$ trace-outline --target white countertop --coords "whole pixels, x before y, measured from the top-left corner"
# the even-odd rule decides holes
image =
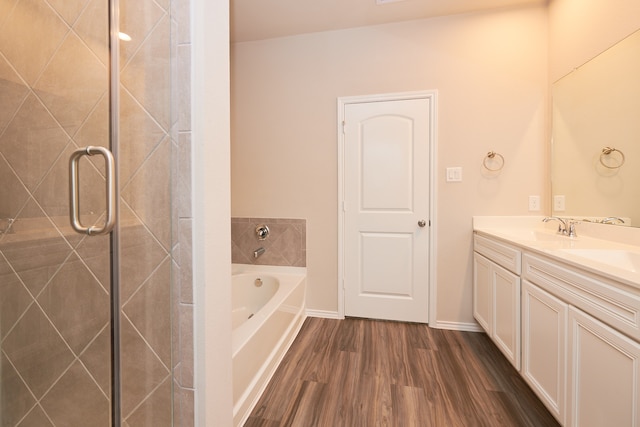
[[[577,225],[577,237],[569,237],[556,233],[558,222],[554,220],[543,224],[542,217],[473,217],[473,228],[476,233],[500,239],[529,251],[552,257],[582,269],[626,284],[640,289],[640,230],[626,227],[597,224]],[[601,238],[608,235],[612,238]]]

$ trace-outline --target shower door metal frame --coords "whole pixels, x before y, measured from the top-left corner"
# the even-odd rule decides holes
[[[110,291],[110,301],[111,373],[111,423],[113,427],[121,427],[121,373],[120,346],[120,275],[119,255],[120,251],[120,228],[117,223],[110,235],[111,286]],[[118,162],[119,158],[119,87],[120,83],[119,72],[119,24],[120,20],[119,5],[119,0],[109,0],[109,87],[110,104],[109,113],[109,137],[111,153],[116,160],[114,164],[115,194],[114,208],[116,213],[116,218],[119,218],[120,207],[118,178],[119,174]]]

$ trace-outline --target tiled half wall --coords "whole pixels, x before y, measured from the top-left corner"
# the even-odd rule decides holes
[[[306,219],[258,218],[243,218],[233,217],[231,220],[232,262],[242,264],[268,265],[283,266],[306,267]],[[256,233],[256,227],[261,224],[266,224],[270,231],[269,236],[264,240],[258,240]],[[255,258],[253,252],[260,248],[266,249],[259,257]]]

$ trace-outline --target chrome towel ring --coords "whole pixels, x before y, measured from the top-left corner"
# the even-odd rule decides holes
[[[483,161],[483,165],[488,171],[495,172],[500,171],[504,166],[505,162],[504,157],[500,154],[493,151],[489,151],[485,157]],[[493,163],[497,163],[497,166],[493,165]]]
[[[621,167],[625,162],[625,156],[623,152],[615,148],[606,147],[603,148],[599,158],[600,163],[605,167],[609,169],[617,169]],[[614,152],[618,152],[620,156],[620,160],[618,164],[613,166],[608,165],[605,160]]]

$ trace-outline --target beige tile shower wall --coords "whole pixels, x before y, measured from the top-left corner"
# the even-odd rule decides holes
[[[31,0],[15,2],[0,10],[0,89],[3,101],[0,110],[0,218],[15,218],[12,234],[0,235],[0,287],[3,297],[0,332],[2,344],[0,395],[6,398],[0,408],[2,425],[85,425],[89,419],[95,425],[109,423],[109,389],[108,264],[109,244],[107,236],[85,237],[69,231],[67,207],[67,164],[70,152],[81,145],[108,145],[107,3],[100,0],[55,1]],[[191,289],[190,73],[189,0],[120,0],[121,30],[132,37],[121,45],[119,181],[121,188],[121,265],[123,416],[126,425],[170,426],[193,425],[193,301]],[[83,208],[99,212],[104,202],[81,187]],[[95,188],[103,187],[98,163],[94,169],[83,166],[83,179],[96,178]],[[63,399],[75,400],[71,411]],[[37,160],[29,152],[44,153]],[[80,313],[67,307],[85,307]],[[26,233],[35,226],[36,237]]]
[[[191,172],[191,53],[190,20],[191,0],[171,0],[172,42],[172,55],[171,59],[172,81],[171,113],[172,127],[172,168],[173,172],[172,189],[172,208],[173,240],[172,244],[173,278],[173,372],[173,419],[175,427],[192,427],[194,423],[194,367],[193,318],[194,308],[192,262],[192,231],[193,217],[191,207],[192,197]]]
[[[91,137],[92,145],[107,145],[104,102],[108,86],[107,57],[107,4],[98,0],[50,1],[0,2],[0,168],[0,217],[13,224],[0,237],[0,425],[78,426],[88,419],[96,426],[109,425],[109,273],[104,267],[109,264],[109,242],[106,236],[83,236],[69,230],[67,187],[69,154]],[[98,204],[87,189],[105,187],[99,171],[87,162],[82,165],[80,198],[82,211],[102,212],[105,204]]]
[[[231,218],[232,262],[242,264],[306,267],[306,220],[302,219],[250,218]],[[256,233],[256,227],[264,223],[270,230],[269,236],[264,240],[258,240]],[[264,252],[256,258],[253,252],[260,248],[265,248]]]

